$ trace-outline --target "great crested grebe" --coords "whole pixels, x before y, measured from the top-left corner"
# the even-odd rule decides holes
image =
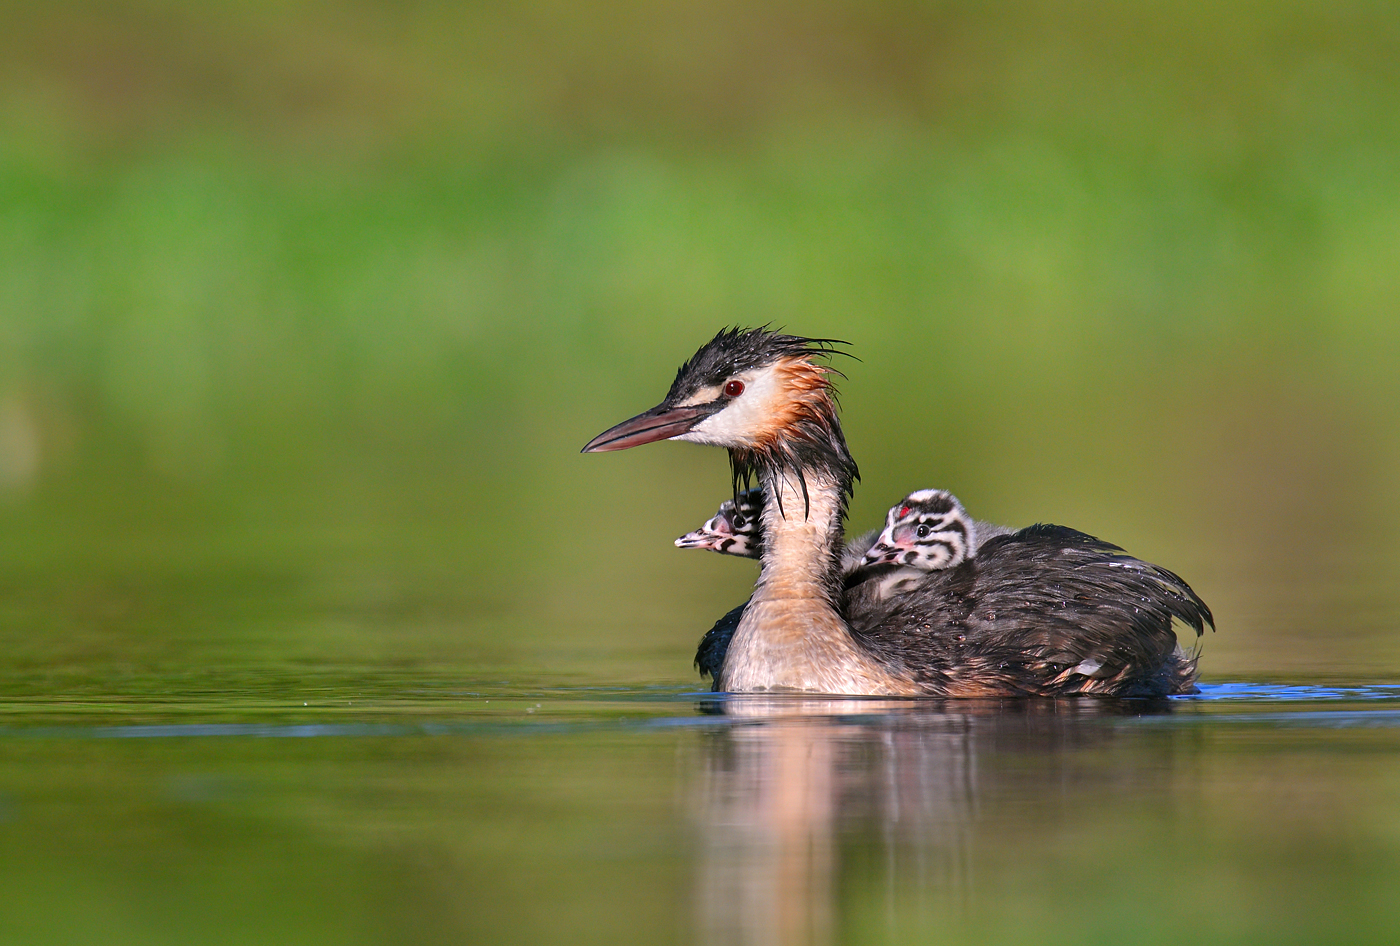
[[[711,657],[716,689],[738,692],[790,690],[837,694],[977,696],[1088,694],[1151,696],[1193,691],[1197,660],[1178,648],[1171,621],[1178,618],[1201,634],[1213,619],[1207,605],[1174,573],[1133,558],[1116,546],[1062,526],[1038,525],[990,538],[957,567],[936,570],[895,594],[869,595],[847,586],[841,574],[842,522],[858,471],[843,438],[828,365],[819,360],[841,342],[736,328],[722,331],[681,367],[661,404],[602,433],[583,448],[585,452],[613,451],[670,438],[728,448],[735,487],[756,480],[763,492],[761,569],[753,597],[715,626],[732,622],[732,635]]]

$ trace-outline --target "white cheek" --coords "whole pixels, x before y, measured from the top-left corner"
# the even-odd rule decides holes
[[[683,434],[678,435],[670,439],[709,445],[725,446],[724,442],[715,439],[708,433],[706,428],[712,418],[707,418],[705,421]]]
[[[746,385],[745,392],[733,400],[723,409],[707,418],[686,433],[672,439],[719,446],[751,446],[760,440],[759,434],[771,426],[771,420],[783,400],[777,377],[770,371],[752,376],[738,376]]]
[[[749,444],[750,440],[748,433],[747,417],[742,416],[736,401],[719,412],[707,418],[678,439],[704,444],[724,446]]]

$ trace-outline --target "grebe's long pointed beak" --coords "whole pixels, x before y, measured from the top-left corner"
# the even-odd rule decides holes
[[[582,449],[582,453],[616,451],[682,435],[715,412],[714,405],[679,406],[672,407],[662,404],[606,430],[593,439]]]

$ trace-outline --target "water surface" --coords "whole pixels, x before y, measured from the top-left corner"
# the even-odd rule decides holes
[[[1029,942],[1319,942],[1389,942],[1400,923],[1400,685],[1207,684],[1199,696],[1154,703],[1092,701],[923,701],[724,698],[674,687],[578,688],[479,680],[436,686],[386,677],[324,686],[315,700],[191,701],[163,708],[110,702],[7,706],[0,734],[0,938],[13,942]]]

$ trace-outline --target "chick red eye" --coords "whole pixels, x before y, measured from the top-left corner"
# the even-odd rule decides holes
[[[922,524],[917,527],[916,532],[917,536],[921,538],[926,537],[930,534],[931,530],[929,526],[925,524]]]
[[[727,397],[738,397],[744,392],[745,386],[743,382],[738,380],[730,380],[724,385],[723,392]]]

